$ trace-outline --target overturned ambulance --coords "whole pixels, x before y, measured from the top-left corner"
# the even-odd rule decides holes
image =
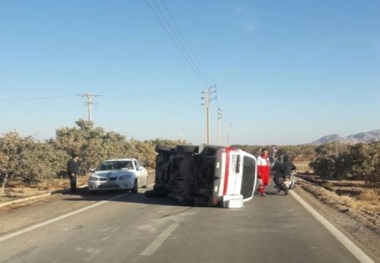
[[[204,145],[197,146],[191,145],[180,145],[173,148],[161,145],[157,145],[156,150],[157,153],[156,162],[155,184],[153,190],[146,191],[145,195],[148,197],[171,197],[176,199],[181,203],[187,205],[203,206],[238,207],[242,207],[244,202],[249,200],[253,197],[256,186],[257,178],[257,169],[256,158],[252,155],[239,149],[231,147]]]

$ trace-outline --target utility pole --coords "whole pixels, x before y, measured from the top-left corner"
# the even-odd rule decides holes
[[[230,122],[229,125],[227,127],[227,146],[230,146],[230,129],[232,125]]]
[[[92,97],[97,97],[101,95],[96,95],[89,93],[83,93],[85,94],[80,94],[78,95],[86,98],[86,102],[88,115],[88,121],[92,121],[92,104],[94,104],[93,100],[92,102]]]
[[[221,145],[221,127],[222,113],[222,109],[218,108],[218,145]]]
[[[204,97],[201,98],[204,99],[204,102],[205,103],[201,104],[205,106],[206,116],[206,123],[205,136],[206,144],[209,144],[210,142],[210,102],[218,97],[215,94],[215,97],[211,97],[213,96],[211,95],[216,93],[216,85],[214,85],[209,87],[201,94],[204,94]]]

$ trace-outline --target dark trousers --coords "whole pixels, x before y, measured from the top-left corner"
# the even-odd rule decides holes
[[[70,188],[71,192],[75,192],[76,190],[77,183],[77,179],[76,175],[72,176],[72,175],[69,176],[70,180]]]
[[[282,183],[283,179],[283,175],[281,174],[275,174],[273,178],[273,180],[276,186],[278,186]]]

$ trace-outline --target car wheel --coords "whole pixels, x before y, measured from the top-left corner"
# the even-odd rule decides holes
[[[138,181],[136,178],[135,183],[133,189],[130,191],[133,193],[138,193]]]

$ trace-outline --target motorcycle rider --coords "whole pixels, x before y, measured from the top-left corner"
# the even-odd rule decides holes
[[[294,164],[291,159],[292,155],[290,154],[285,154],[283,157],[283,159],[282,164],[277,167],[276,172],[274,176],[274,181],[276,186],[280,191],[280,184],[282,183],[282,179],[283,179],[288,176],[292,179],[292,173],[295,169],[296,171],[296,166]]]
[[[292,155],[290,154],[286,154],[284,157],[282,167],[282,169],[284,176],[291,176],[293,171],[297,169],[293,162],[292,161]]]

